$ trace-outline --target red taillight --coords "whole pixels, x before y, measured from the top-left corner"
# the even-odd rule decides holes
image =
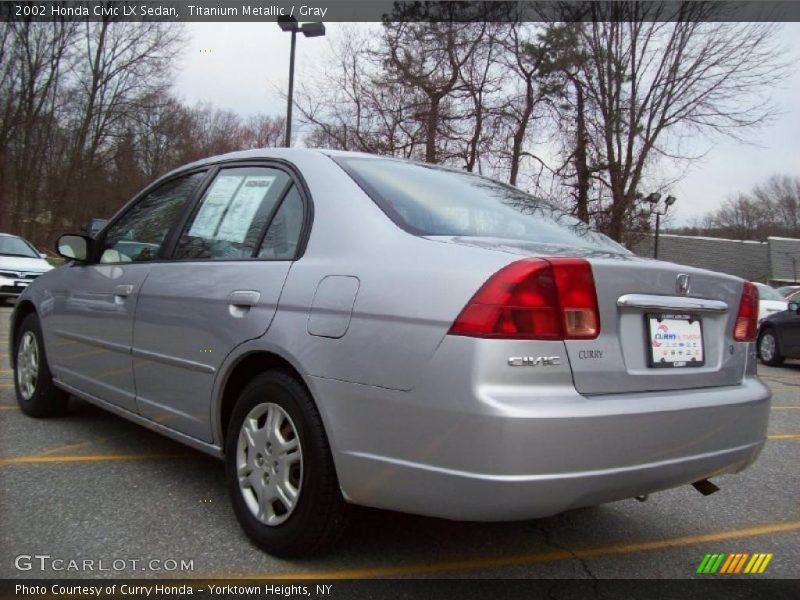
[[[755,340],[757,331],[758,313],[758,292],[756,286],[751,282],[745,281],[734,329],[734,339],[737,341],[747,342]]]
[[[600,323],[593,277],[590,264],[583,259],[551,258],[520,260],[505,267],[493,275],[478,291],[458,316],[450,330],[449,334],[476,337],[511,339],[594,339],[600,334]]]

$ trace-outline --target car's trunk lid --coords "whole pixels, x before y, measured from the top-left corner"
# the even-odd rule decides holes
[[[723,274],[665,262],[641,258],[624,252],[615,253],[584,248],[480,238],[436,237],[438,241],[478,246],[528,257],[567,256],[586,258],[592,266],[601,320],[601,334],[596,340],[572,340],[565,343],[576,389],[583,394],[595,394],[683,389],[738,384],[743,377],[747,356],[747,346],[733,341],[733,330],[743,287],[741,279]],[[701,323],[703,366],[653,367],[648,359],[652,344],[646,315],[688,315]],[[690,344],[680,336],[666,341],[676,361],[689,351]],[[680,286],[688,277],[688,290]]]

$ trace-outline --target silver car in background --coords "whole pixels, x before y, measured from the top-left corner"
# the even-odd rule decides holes
[[[62,235],[57,250],[71,261],[30,284],[14,311],[11,338],[18,402],[27,415],[43,417],[63,412],[69,393],[226,461],[228,484],[236,515],[247,534],[265,551],[284,556],[304,555],[330,544],[344,527],[350,503],[452,519],[496,521],[534,518],[692,483],[707,491],[710,476],[741,471],[755,460],[766,439],[770,390],[756,377],[754,346],[759,298],[753,285],[731,276],[640,258],[573,218],[512,187],[460,171],[361,154],[305,149],[245,151],[200,161],[165,175],[123,208],[96,238]]]
[[[54,268],[45,260],[45,255],[40,253],[31,243],[20,237],[0,232],[0,305],[6,299],[12,299],[18,297],[31,282],[42,274]]]

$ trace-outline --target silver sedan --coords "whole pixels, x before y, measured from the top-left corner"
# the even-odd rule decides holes
[[[233,507],[244,530],[261,548],[276,555],[297,556],[325,548],[342,531],[352,503],[465,521],[528,519],[694,483],[704,493],[714,489],[706,478],[742,470],[757,458],[765,439],[771,392],[754,374],[758,297],[753,285],[732,276],[641,258],[545,202],[492,179],[440,167],[354,153],[297,149],[243,151],[200,161],[165,175],[124,207],[95,237],[64,235],[57,244],[67,263],[30,283],[15,308],[11,331],[17,397],[23,412],[39,418],[63,413],[71,394],[224,460]]]

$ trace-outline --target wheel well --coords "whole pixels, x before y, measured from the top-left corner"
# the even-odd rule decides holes
[[[305,386],[305,382],[297,370],[285,359],[273,353],[267,352],[258,352],[249,355],[242,359],[234,368],[228,378],[223,391],[220,413],[220,421],[223,439],[223,448],[229,422],[236,401],[244,387],[257,375],[271,369],[280,369],[287,372],[296,377],[299,382]]]
[[[10,334],[10,341],[12,345],[10,349],[10,361],[12,368],[15,367],[15,349],[13,345],[16,340],[19,328],[26,317],[32,313],[36,314],[36,310],[32,302],[28,301],[24,301],[21,303],[17,304],[14,310],[14,319],[12,323],[12,328]]]

